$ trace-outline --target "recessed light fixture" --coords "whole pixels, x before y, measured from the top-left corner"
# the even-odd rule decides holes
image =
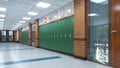
[[[15,26],[18,27],[22,25],[22,24],[19,23]]]
[[[4,0],[7,1],[9,0]]]
[[[21,23],[25,23],[27,21],[18,21]]]
[[[28,17],[23,17],[23,20],[30,20],[32,18]]]
[[[92,14],[88,14],[88,16],[98,16],[98,14],[94,13],[90,13]]]
[[[0,7],[0,11],[5,12],[6,10],[6,8],[2,7]]]
[[[72,10],[70,9],[66,10],[70,13]]]
[[[4,19],[0,19],[0,21],[3,21],[1,22],[6,21]]]
[[[55,18],[57,18],[57,15],[55,15]]]
[[[4,15],[0,15],[0,17],[4,18],[6,16]]]
[[[28,15],[34,16],[39,14],[36,12],[28,12]]]
[[[91,2],[97,3],[101,3],[107,1],[105,0],[91,0]]]
[[[36,6],[36,7],[47,8],[50,6],[51,6],[51,4],[43,2],[39,2]]]
[[[17,23],[17,25],[22,25],[22,23]]]

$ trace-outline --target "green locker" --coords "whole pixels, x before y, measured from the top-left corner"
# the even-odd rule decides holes
[[[68,42],[69,38],[68,39],[69,31],[69,19],[65,19],[64,24],[65,22],[65,32],[66,30],[65,37],[65,52],[68,53],[69,53],[69,40]]]
[[[29,31],[27,30],[25,31],[23,31],[22,34],[22,43],[24,44],[28,44],[29,40]]]
[[[60,26],[61,30],[60,32],[61,36],[61,46],[62,50],[61,48],[62,52],[65,52],[66,47],[65,44],[66,43],[64,35],[65,35],[65,29],[66,31],[65,26],[64,20],[62,20],[61,23],[61,28]]]
[[[58,51],[61,51],[61,44],[60,40],[61,42],[60,36],[60,32],[59,34],[60,30],[60,21],[56,22],[58,23],[54,23],[56,24],[56,30],[57,40],[56,38],[57,41],[56,42]]]
[[[40,32],[39,30],[40,34],[40,40],[39,38],[40,42],[39,40],[40,44],[40,47],[48,48],[49,49],[58,51],[70,54],[73,54],[74,44],[74,38],[73,40],[74,32],[74,24],[73,26],[74,21],[74,17],[71,17],[69,18],[55,22],[45,25],[44,25],[40,27]]]

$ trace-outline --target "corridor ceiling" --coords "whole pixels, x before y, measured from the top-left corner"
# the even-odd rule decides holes
[[[59,7],[63,7],[63,6],[68,4],[69,3],[73,1],[74,0],[0,0],[0,7],[2,7],[6,8],[6,11],[2,12],[4,11],[0,11],[0,15],[5,15],[5,17],[0,17],[1,20],[4,19],[4,21],[1,21],[0,22],[0,30],[11,30],[15,27],[17,23],[21,23],[18,21],[21,21],[23,17],[30,17],[32,18],[30,20],[26,21],[26,23],[25,23],[18,28],[23,27],[27,25],[28,25],[28,23],[34,23],[35,19],[40,18],[50,13],[51,12],[56,11],[54,10],[61,8]],[[36,6],[39,2],[43,2],[51,4],[51,6],[47,8],[43,8],[37,7]],[[28,13],[29,12],[36,12],[39,14],[35,16],[29,16]],[[3,22],[3,24],[1,23]]]

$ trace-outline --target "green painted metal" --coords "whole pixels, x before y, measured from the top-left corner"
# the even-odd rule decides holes
[[[29,42],[29,31],[27,30],[25,31],[23,31],[22,34],[22,43],[24,44],[28,44]]]
[[[74,33],[74,17],[71,17],[69,18],[55,22],[41,26],[39,28],[39,46],[45,48],[58,51],[70,54],[74,54],[74,37],[73,39]]]

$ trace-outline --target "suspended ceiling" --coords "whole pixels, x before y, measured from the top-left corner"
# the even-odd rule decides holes
[[[34,12],[38,12],[39,14],[35,16],[31,16],[31,17],[31,19],[19,27],[17,28],[23,27],[27,25],[29,24],[27,23],[34,23],[34,20],[38,18],[41,18],[42,16],[46,16],[45,15],[50,13],[51,12],[52,12],[61,7],[68,4],[69,3],[73,1],[74,0],[0,0],[0,7],[5,7],[7,9],[6,12],[0,12],[0,14],[5,14],[6,18],[5,16],[5,20],[3,26],[3,28],[1,24],[0,25],[0,30],[13,30],[13,29],[20,20],[22,20],[23,17],[30,17],[30,16],[29,16],[26,14],[30,11]],[[50,3],[51,5],[50,7],[45,9],[45,8],[36,7],[36,4],[38,4],[38,2],[43,2]]]

